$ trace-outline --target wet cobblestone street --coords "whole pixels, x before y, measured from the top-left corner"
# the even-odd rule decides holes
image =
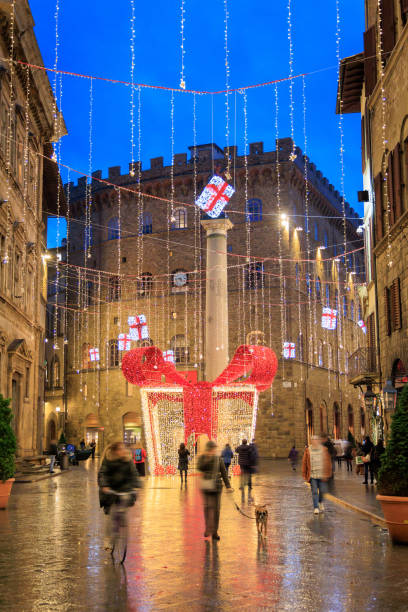
[[[406,611],[408,607],[408,547],[392,546],[386,531],[358,514],[328,502],[324,515],[313,516],[310,492],[302,482],[299,472],[293,473],[284,462],[270,462],[256,480],[254,495],[256,503],[267,503],[269,512],[268,540],[265,548],[258,541],[255,522],[239,514],[227,496],[223,493],[220,529],[221,541],[216,545],[203,540],[203,520],[201,500],[194,476],[190,476],[188,490],[180,490],[178,477],[147,479],[135,507],[130,510],[130,547],[124,569],[112,565],[111,559],[103,549],[103,516],[98,503],[96,480],[97,463],[89,461],[65,474],[33,484],[15,484],[8,510],[0,513],[0,609],[14,611],[106,611],[204,610],[349,611]],[[239,481],[233,479],[234,499],[240,504]],[[245,513],[253,515],[253,507],[246,502],[242,507]]]

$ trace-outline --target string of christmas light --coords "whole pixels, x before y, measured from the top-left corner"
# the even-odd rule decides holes
[[[252,270],[250,265],[251,245],[251,223],[248,211],[248,183],[249,179],[248,164],[248,124],[247,101],[247,95],[245,90],[242,93],[243,104],[244,130],[243,138],[244,142],[244,168],[245,172],[244,177],[244,203],[246,215],[245,221],[246,225],[246,256],[248,284],[249,298],[249,317],[247,317],[247,313],[244,311],[243,326],[244,337],[246,337],[247,320],[248,318],[250,330],[252,328],[252,290],[251,284],[257,284],[258,280],[257,270],[256,269],[257,263],[254,264],[256,270]],[[243,302],[245,302],[245,282],[243,288]]]
[[[30,166],[29,161],[29,145],[30,123],[30,119],[29,115],[30,109],[30,68],[26,67],[24,71],[25,75],[25,87],[24,124],[25,130],[23,154],[24,161],[23,172],[23,216],[22,220],[25,224],[26,216],[26,209],[29,205],[28,198],[28,192],[29,170]]]
[[[67,179],[66,200],[66,238],[65,261],[68,267],[70,263],[70,257],[69,259],[70,251],[69,246],[70,242],[71,222],[71,196],[70,175],[68,171]],[[67,334],[68,336],[68,323],[67,312],[66,308],[68,304],[68,278],[65,272],[64,274],[65,282],[65,286],[64,301],[65,307],[63,324],[64,336],[64,343],[68,343]],[[75,319],[74,321],[74,331],[75,329]],[[75,348],[74,350],[74,356],[75,354]]]
[[[59,0],[56,0],[55,13],[54,12],[55,30],[55,44],[54,65],[53,74],[54,72],[53,87],[53,107],[54,129],[54,135],[58,134],[58,114],[57,101],[58,97],[57,92],[57,80],[59,72],[57,68],[58,68],[58,64],[59,40],[59,11],[60,9]],[[56,161],[57,159],[57,142],[53,142],[53,160]]]
[[[141,192],[142,169],[141,150],[142,145],[141,122],[141,90],[139,86],[138,91],[138,112],[137,116],[138,136],[138,157],[137,180],[137,207],[139,228],[138,235],[138,249],[137,272],[139,276],[142,272],[144,249],[144,242],[143,238],[144,226],[144,204]]]
[[[10,197],[11,193],[11,177],[12,169],[11,165],[12,143],[14,112],[14,64],[15,34],[14,30],[15,20],[15,0],[12,0],[10,10],[10,17],[9,32],[10,36],[9,59],[9,101],[7,121],[6,154],[6,195],[5,199],[7,204],[6,215],[7,219],[6,224],[6,234],[4,244],[4,251],[2,255],[2,263],[6,264],[10,263],[10,251],[11,253],[10,237],[12,221]]]
[[[292,151],[290,156],[290,160],[293,161],[296,159],[296,150],[294,134],[294,108],[293,85],[293,52],[292,29],[292,0],[288,0],[288,6],[287,4],[288,14],[287,20],[288,22],[288,31],[289,53],[289,100],[290,122],[290,130],[292,142]]]
[[[135,11],[134,0],[130,0],[131,17],[130,18],[130,53],[131,57],[130,76],[131,80],[130,91],[130,130],[131,134],[130,151],[131,164],[130,175],[134,176],[135,173],[134,168],[134,146],[135,148],[134,139],[134,95],[135,91],[134,84],[135,56]]]
[[[392,246],[390,233],[391,223],[391,204],[389,194],[387,145],[388,143],[387,135],[386,110],[386,98],[384,84],[384,74],[385,58],[383,52],[383,30],[382,26],[383,16],[383,6],[381,0],[377,0],[377,25],[376,48],[376,70],[379,66],[380,74],[381,102],[381,133],[383,154],[382,155],[382,165],[381,174],[383,181],[381,188],[387,212],[386,217],[387,252],[387,264],[390,269],[393,265],[391,253]],[[376,202],[376,206],[381,206],[381,202]]]
[[[225,83],[226,87],[225,96],[225,116],[226,114],[225,123],[226,121],[225,133],[227,156],[227,168],[225,174],[228,181],[231,179],[230,170],[230,161],[229,134],[230,130],[229,125],[229,105],[230,85],[229,81],[230,75],[229,58],[228,35],[228,23],[229,17],[228,0],[224,0],[224,42],[225,64]]]
[[[185,0],[180,0],[181,4],[180,5],[181,16],[180,20],[180,24],[181,46],[180,44],[181,52],[181,57],[180,80],[180,87],[183,91],[186,89],[185,72],[184,60],[185,50],[184,46],[185,40],[184,32],[185,20]]]

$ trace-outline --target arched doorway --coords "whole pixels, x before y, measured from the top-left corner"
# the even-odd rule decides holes
[[[394,362],[392,369],[392,382],[395,389],[400,393],[405,385],[408,381],[408,373],[402,360],[397,358]]]
[[[93,413],[89,413],[85,420],[85,437],[84,439],[87,446],[92,442],[95,442],[97,450],[100,451],[103,449],[103,429],[100,424],[99,417]]]
[[[323,399],[320,405],[320,434],[326,433],[328,428],[327,425],[327,407],[326,403]]]
[[[336,401],[334,404],[333,411],[333,436],[335,440],[340,439],[341,434],[340,431],[340,410],[339,406]]]
[[[311,441],[311,437],[312,437],[314,433],[313,412],[313,405],[311,401],[307,398],[306,401],[305,413],[306,423],[307,442],[309,445]]]
[[[55,418],[54,415],[50,415],[48,419],[46,433],[46,447],[48,450],[51,441],[56,439],[57,435]]]
[[[352,405],[349,404],[347,409],[348,429],[350,433],[354,436],[354,414]]]
[[[123,440],[125,444],[130,445],[141,445],[142,432],[142,428],[140,419],[139,415],[135,412],[128,412],[122,416],[123,428]]]

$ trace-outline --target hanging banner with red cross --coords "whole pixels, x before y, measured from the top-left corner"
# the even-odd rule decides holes
[[[357,324],[358,324],[358,326],[362,329],[363,333],[365,333],[366,335],[367,331],[366,326],[364,321],[363,320],[359,320]]]
[[[142,314],[137,316],[128,316],[129,333],[130,339],[137,341],[149,338],[149,333],[146,319],[145,315]]]
[[[95,362],[100,360],[99,351],[99,349],[95,347],[94,348],[90,348],[89,351],[90,360],[91,362]]]
[[[323,328],[330,330],[335,330],[337,325],[337,319],[338,311],[330,308],[324,307],[322,310],[322,320],[321,324]]]
[[[225,181],[220,176],[214,175],[201,194],[195,203],[200,208],[211,218],[216,218],[220,215],[232,196],[235,192],[235,189]]]

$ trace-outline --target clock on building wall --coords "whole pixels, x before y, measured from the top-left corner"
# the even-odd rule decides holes
[[[187,273],[183,271],[178,271],[173,274],[173,285],[176,287],[180,288],[186,286],[187,282]]]

